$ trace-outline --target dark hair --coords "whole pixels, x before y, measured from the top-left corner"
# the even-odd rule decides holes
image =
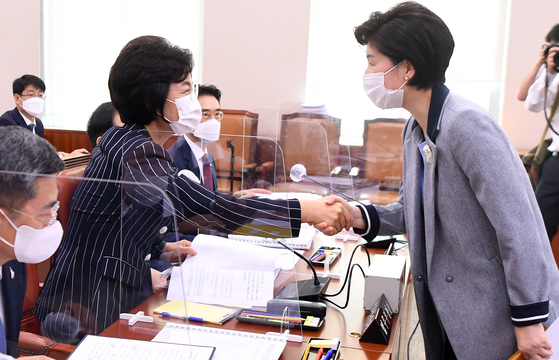
[[[26,74],[14,80],[13,85],[13,95],[17,94],[22,95],[23,92],[28,85],[32,85],[44,92],[45,92],[46,88],[45,84],[39,77],[32,75]]]
[[[92,147],[96,147],[96,141],[99,136],[101,136],[109,129],[113,126],[113,118],[115,111],[115,109],[111,102],[105,102],[97,107],[97,108],[91,115],[88,121],[86,130]]]
[[[546,42],[559,42],[559,24],[556,24],[548,33],[545,38]]]
[[[355,38],[362,45],[372,44],[381,53],[390,58],[393,63],[397,64],[403,60],[409,61],[415,67],[415,75],[409,80],[409,85],[415,86],[419,89],[425,89],[432,88],[445,82],[445,73],[454,49],[454,40],[448,28],[441,18],[422,5],[414,2],[404,2],[395,6],[385,13],[379,12],[373,12],[368,20],[354,29]]]
[[[19,210],[30,200],[36,196],[35,180],[39,177],[35,175],[53,175],[64,169],[64,164],[58,155],[54,147],[46,140],[19,126],[5,126],[0,128],[0,206]],[[13,174],[8,172],[17,172],[25,174]]]
[[[172,44],[164,38],[156,36],[142,36],[132,40],[124,46],[115,62],[111,68],[108,83],[111,98],[113,105],[120,115],[122,121],[127,124],[140,124],[145,125],[150,123],[155,119],[157,112],[162,113],[171,83],[183,81],[192,71],[194,62],[192,54],[188,49],[184,49]]]
[[[198,91],[198,96],[207,95],[209,95],[215,97],[220,104],[221,100],[222,93],[216,86],[208,84],[204,84],[206,85],[200,85]]]

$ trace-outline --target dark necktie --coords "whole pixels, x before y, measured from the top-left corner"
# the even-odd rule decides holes
[[[32,123],[27,126],[31,132],[34,132],[34,125],[35,127],[34,123]]]
[[[204,183],[205,187],[213,191],[214,189],[212,173],[211,165],[209,160],[209,156],[205,153],[202,158],[203,166],[203,173]]]

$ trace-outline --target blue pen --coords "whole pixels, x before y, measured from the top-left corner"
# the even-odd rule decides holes
[[[339,345],[339,341],[338,338],[334,338],[333,340],[331,349],[329,350],[324,358],[324,360],[329,360],[332,356],[335,350],[336,352]]]
[[[323,249],[319,249],[317,253],[314,257],[310,259],[311,263],[313,261],[320,256],[321,256],[324,251]]]
[[[167,317],[181,319],[186,319],[186,316],[182,315],[176,315],[166,312],[161,312],[160,315],[164,317]]]

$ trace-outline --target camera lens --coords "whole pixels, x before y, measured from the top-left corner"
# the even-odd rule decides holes
[[[554,70],[557,72],[559,72],[559,51],[555,53],[553,60],[556,66],[555,66]],[[544,56],[548,57],[547,56],[549,53],[550,49],[555,47],[559,47],[559,44],[555,43],[554,43],[547,46],[544,51]]]

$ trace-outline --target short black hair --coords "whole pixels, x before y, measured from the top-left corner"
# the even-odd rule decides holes
[[[95,111],[91,115],[88,121],[86,130],[92,147],[95,147],[97,138],[102,135],[113,126],[113,117],[115,113],[115,109],[111,102],[105,102],[97,107]]]
[[[559,42],[559,24],[556,24],[548,33],[545,38],[546,42]]]
[[[217,100],[219,104],[221,101],[222,92],[214,85],[208,84],[204,84],[206,85],[200,85],[198,89],[198,96],[207,95],[214,96]]]
[[[119,113],[123,124],[138,124],[147,125],[155,119],[157,112],[163,114],[163,109],[171,83],[183,81],[192,71],[194,64],[192,53],[188,49],[184,49],[172,44],[166,39],[156,36],[141,36],[130,41],[122,50],[111,68],[108,83],[112,104]]]
[[[13,95],[17,94],[22,95],[23,92],[28,85],[32,85],[44,92],[45,92],[46,88],[45,83],[39,77],[32,75],[26,74],[14,80],[13,85]]]
[[[18,210],[37,195],[35,181],[40,177],[36,175],[54,175],[64,169],[64,163],[58,155],[56,150],[49,142],[26,129],[18,126],[2,126],[0,132],[0,207],[7,207]]]
[[[449,29],[441,18],[425,7],[415,2],[403,2],[393,7],[385,13],[379,12],[373,12],[368,20],[354,29],[354,35],[360,45],[372,44],[381,53],[390,58],[393,63],[397,64],[403,60],[409,61],[415,67],[415,75],[409,80],[409,85],[415,86],[419,89],[433,88],[445,82],[445,73],[454,49],[454,41]]]

